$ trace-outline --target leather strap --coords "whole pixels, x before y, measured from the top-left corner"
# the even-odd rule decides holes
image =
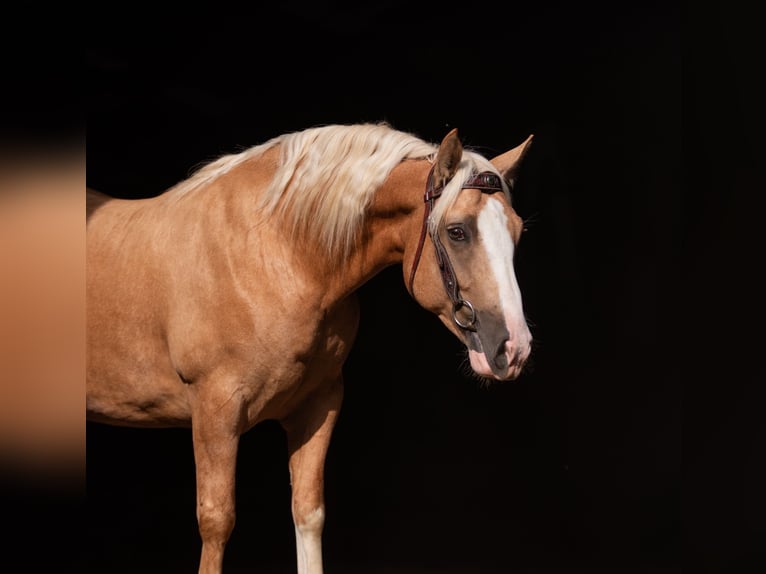
[[[444,186],[434,187],[433,174],[433,165],[428,175],[424,197],[424,214],[420,235],[411,270],[409,281],[409,292],[414,298],[414,278],[422,253],[427,232],[431,236],[435,249],[436,257],[445,289],[453,305],[454,320],[461,328],[472,329],[475,321],[475,313],[472,305],[461,297],[455,272],[445,248],[437,234],[431,234],[429,228],[429,219],[432,212],[435,199],[441,196]],[[477,189],[485,193],[503,192],[502,181],[499,175],[486,171],[470,176],[460,189]],[[462,323],[457,317],[457,311],[463,307],[469,308],[474,317],[467,323]]]
[[[421,227],[421,233],[410,273],[409,288],[410,293],[414,298],[414,292],[413,287],[415,274],[422,252],[428,228],[428,222],[433,206],[434,200],[442,194],[443,187],[434,188],[433,181],[433,176],[434,166],[432,166],[427,177],[426,187],[426,191],[424,195],[424,200],[425,204],[423,221]]]
[[[477,189],[482,191],[491,193],[499,191],[503,192],[501,177],[494,173],[486,171],[472,175],[462,186],[462,189]]]

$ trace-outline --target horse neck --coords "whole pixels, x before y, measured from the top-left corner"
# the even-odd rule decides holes
[[[229,269],[238,274],[242,284],[259,284],[267,278],[279,284],[279,278],[290,277],[292,284],[303,299],[319,299],[319,307],[330,307],[353,292],[385,268],[402,263],[407,246],[416,244],[422,222],[424,186],[431,164],[424,160],[408,160],[401,163],[375,193],[357,243],[345,257],[329,258],[310,240],[284,242],[284,236],[268,226],[258,225],[251,195],[269,183],[269,167],[274,166],[274,159],[267,154],[262,158],[256,158],[192,192],[178,197],[168,194],[160,201],[166,214],[175,213],[169,220],[175,228],[172,233],[178,245],[177,254],[187,253],[190,264],[215,252],[225,251]],[[252,181],[253,173],[260,173],[263,179]],[[260,161],[264,170],[253,169]]]
[[[334,274],[336,285],[332,292],[341,295],[352,292],[387,267],[404,263],[411,258],[421,230],[424,205],[423,196],[431,163],[425,160],[406,160],[394,169],[383,185],[377,191],[370,206],[358,244],[342,262],[343,272]]]

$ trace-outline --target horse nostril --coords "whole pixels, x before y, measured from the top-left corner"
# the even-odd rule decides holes
[[[495,353],[494,362],[495,366],[499,369],[506,369],[509,364],[508,357],[506,353],[506,345],[507,339],[498,346]]]

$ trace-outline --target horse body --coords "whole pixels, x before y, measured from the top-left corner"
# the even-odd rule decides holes
[[[479,327],[464,330],[457,323],[455,305],[445,296],[434,246],[423,242],[423,191],[433,179],[447,184],[464,170],[491,169],[510,179],[526,145],[497,158],[495,166],[464,153],[454,132],[434,147],[384,126],[365,126],[366,135],[355,136],[352,127],[330,127],[274,140],[240,155],[221,159],[160,196],[141,200],[117,200],[89,191],[87,291],[88,313],[87,407],[89,420],[111,424],[139,426],[191,426],[197,477],[197,514],[203,546],[199,572],[220,573],[225,545],[235,523],[234,478],[239,436],[263,420],[279,420],[287,434],[299,574],[318,574],[322,572],[321,533],[324,520],[323,465],[330,438],[343,399],[342,368],[356,335],[359,313],[355,291],[383,268],[401,263],[416,301],[439,317],[468,347],[472,365],[483,375],[499,379],[516,378],[528,354],[530,341],[508,252],[518,240],[520,223],[505,195],[464,188],[451,201],[442,232],[449,239],[459,220],[460,232],[485,245],[480,258],[469,247],[465,236],[450,243],[449,253]],[[319,176],[311,165],[311,152],[327,163],[326,150],[333,147],[351,156],[361,144],[364,159],[386,164],[378,169],[350,159]],[[325,195],[306,213],[299,204],[311,194]],[[366,196],[348,199],[357,187],[370,189]],[[337,218],[334,226],[319,227],[316,220]],[[292,225],[274,224],[292,218]],[[334,195],[334,186],[346,192]]]

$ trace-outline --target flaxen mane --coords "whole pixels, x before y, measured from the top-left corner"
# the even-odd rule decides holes
[[[396,130],[384,123],[351,125],[328,125],[282,135],[238,154],[224,156],[206,165],[172,190],[179,197],[203,186],[248,160],[278,146],[280,155],[279,166],[269,188],[258,198],[256,208],[266,216],[280,217],[296,237],[311,237],[331,254],[346,254],[354,244],[373,195],[396,166],[405,159],[433,159],[438,147],[411,134]],[[490,162],[479,154],[464,149],[463,158],[454,177],[446,187],[432,214],[431,225],[434,230],[455,200],[463,182],[475,171],[497,171]]]

